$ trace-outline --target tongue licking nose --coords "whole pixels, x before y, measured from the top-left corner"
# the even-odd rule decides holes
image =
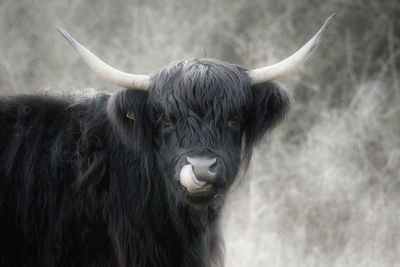
[[[192,166],[189,164],[184,166],[181,170],[180,175],[180,182],[190,193],[197,191],[202,188],[208,183],[204,181],[199,181],[194,174]]]
[[[181,170],[180,175],[180,182],[190,193],[198,191],[202,188],[209,183],[215,182],[216,174],[212,169],[216,167],[217,163],[216,158],[194,157],[187,157],[186,160],[188,164],[184,166]]]

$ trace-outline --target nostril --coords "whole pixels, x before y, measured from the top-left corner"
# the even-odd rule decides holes
[[[209,171],[212,173],[216,173],[217,165],[217,159],[215,158],[214,157],[213,161],[209,167]]]

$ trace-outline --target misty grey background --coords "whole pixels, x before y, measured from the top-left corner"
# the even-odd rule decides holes
[[[191,57],[210,57],[243,65],[250,68],[277,62],[296,50],[314,34],[330,14],[337,12],[336,18],[318,49],[302,68],[290,76],[281,80],[292,94],[295,102],[290,117],[260,144],[255,152],[249,174],[231,193],[222,221],[226,250],[226,267],[249,266],[400,266],[400,90],[399,86],[400,38],[400,2],[396,0],[369,1],[365,0],[298,1],[294,0],[265,0],[243,1],[236,0],[176,1],[80,0],[64,1],[42,0],[0,0],[0,93],[30,92],[63,93],[110,91],[117,89],[94,75],[55,30],[56,25],[63,26],[79,41],[112,65],[125,71],[146,74],[155,72],[170,62]]]

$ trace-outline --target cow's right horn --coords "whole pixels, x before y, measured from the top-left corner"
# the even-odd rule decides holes
[[[248,75],[251,81],[252,86],[261,83],[274,80],[287,75],[297,69],[308,57],[314,49],[318,44],[326,30],[328,26],[334,18],[335,14],[333,14],[326,20],[324,24],[319,31],[315,34],[313,38],[308,41],[305,45],[296,52],[287,58],[278,63],[271,65],[248,71]]]
[[[109,82],[122,87],[143,90],[147,91],[149,87],[151,78],[147,75],[140,75],[132,74],[120,71],[112,67],[104,62],[95,55],[90,51],[79,43],[66,31],[62,28],[58,26],[57,29],[62,35],[72,46],[78,53],[81,57],[89,66],[92,70],[105,80]]]

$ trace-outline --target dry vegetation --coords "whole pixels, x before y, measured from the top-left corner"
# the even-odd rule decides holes
[[[337,12],[337,17],[316,53],[300,71],[282,81],[294,95],[295,103],[291,117],[256,149],[248,180],[234,190],[224,215],[223,226],[226,242],[226,265],[230,267],[243,266],[400,266],[400,75],[400,3],[396,0],[371,1],[361,0],[303,1],[287,0],[279,1],[265,0],[243,1],[220,0],[194,1],[132,1],[122,0],[108,1],[82,0],[60,1],[0,0],[0,92],[32,92],[47,89],[69,91],[89,87],[104,90],[114,90],[90,72],[55,30],[55,25],[62,25],[78,39],[115,66],[140,73],[148,73],[156,71],[168,62],[189,57],[212,57],[251,67],[272,63],[281,59],[304,43],[331,13]]]

